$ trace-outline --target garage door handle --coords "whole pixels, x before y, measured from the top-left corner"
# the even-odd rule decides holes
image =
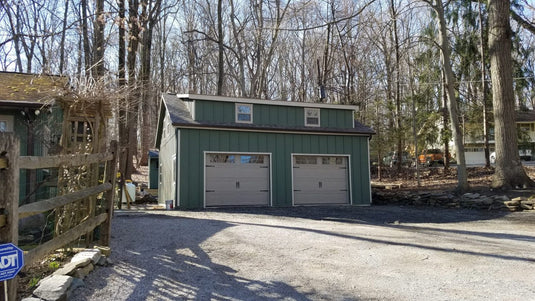
[[[318,185],[319,183],[319,188],[322,188],[322,182],[320,180],[319,182]]]
[[[265,190],[260,190],[260,192],[269,192],[269,190],[267,189],[263,189]]]
[[[206,192],[215,192],[215,190],[206,190]]]
[[[300,192],[302,190],[296,190],[298,189],[292,191],[296,192]]]
[[[236,189],[239,189],[240,187],[240,182],[238,181],[236,181]]]
[[[206,167],[215,167],[215,165],[206,165]]]
[[[269,168],[269,166],[260,166],[260,168]]]

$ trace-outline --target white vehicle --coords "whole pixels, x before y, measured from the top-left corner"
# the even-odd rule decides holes
[[[532,161],[531,150],[519,150],[519,155],[521,160],[528,161]],[[492,152],[489,157],[490,162],[491,164],[495,164],[496,162],[496,152]]]

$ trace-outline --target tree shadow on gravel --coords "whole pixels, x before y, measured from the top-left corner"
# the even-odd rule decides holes
[[[310,300],[307,296],[285,283],[277,281],[260,281],[236,276],[237,272],[230,267],[213,262],[210,257],[211,250],[202,247],[203,242],[217,233],[235,225],[223,221],[188,218],[156,214],[131,214],[133,215],[116,216],[113,224],[111,266],[98,268],[85,279],[86,286],[75,289],[71,294],[69,300],[187,300]]]
[[[453,248],[413,242],[404,242],[384,239],[368,236],[363,233],[363,235],[344,234],[323,230],[289,226],[273,225],[237,222],[238,225],[245,225],[284,229],[294,231],[310,232],[322,235],[334,236],[347,239],[391,246],[398,246],[414,248],[447,253],[453,253],[481,257],[486,257],[490,258],[531,263],[535,263],[535,256],[527,257],[512,255],[499,254],[488,252],[475,251],[467,249]],[[531,236],[522,236],[522,240],[527,241],[535,241],[535,237]],[[422,229],[426,229],[429,235],[433,231],[439,232],[443,229],[425,228],[419,228]],[[476,236],[481,235],[481,232],[473,232],[470,234]],[[458,231],[465,235],[469,233],[468,231]],[[501,239],[503,237],[496,237]],[[398,228],[398,226],[393,227]]]
[[[506,217],[511,213],[504,211],[491,211],[467,209],[450,209],[434,207],[409,207],[384,205],[374,206],[358,206],[342,205],[338,206],[334,205],[332,206],[310,206],[288,207],[235,207],[206,209],[206,211],[246,214],[254,214],[274,216],[300,218],[316,220],[325,220],[349,223],[374,224],[407,223],[451,223],[477,221],[497,219]]]

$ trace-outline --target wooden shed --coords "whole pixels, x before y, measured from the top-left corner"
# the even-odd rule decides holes
[[[92,153],[102,151],[107,142],[106,132],[107,121],[111,114],[109,99],[95,95],[84,95],[75,91],[71,86],[69,78],[62,76],[32,74],[8,72],[0,72],[0,127],[0,131],[13,132],[19,137],[21,154],[25,156],[41,156],[59,154],[84,153]],[[32,202],[38,199],[45,199],[58,194],[58,179],[57,171],[51,170],[41,170],[33,171],[21,170],[20,177],[20,200],[21,204]],[[85,177],[79,177],[82,185],[86,185]],[[99,179],[91,179],[92,183]],[[84,173],[90,174],[85,169]]]
[[[369,155],[369,140],[374,132],[354,119],[355,106],[264,100],[187,94],[183,95],[166,94],[162,97],[156,143],[159,152],[161,175],[159,190],[159,202],[173,200],[175,208],[195,208],[229,206],[288,206],[338,204],[369,205],[371,201]]]

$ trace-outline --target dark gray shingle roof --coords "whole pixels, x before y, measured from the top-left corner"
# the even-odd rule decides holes
[[[341,133],[365,135],[372,135],[376,133],[370,128],[355,120],[354,124],[354,128],[333,128],[315,127],[295,126],[297,127],[280,126],[276,124],[270,125],[262,125],[239,123],[200,122],[193,120],[192,116],[185,103],[174,94],[164,94],[163,99],[173,125],[179,127],[213,127],[233,129],[251,129],[260,130],[283,131],[313,132],[330,133]]]

